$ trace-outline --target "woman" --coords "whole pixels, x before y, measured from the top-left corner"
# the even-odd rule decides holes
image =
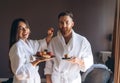
[[[11,68],[14,75],[13,83],[41,83],[40,75],[39,75],[38,71],[39,67],[37,65],[41,62],[45,61],[48,59],[44,60],[37,59],[32,55],[37,55],[35,54],[39,51],[42,51],[47,48],[47,45],[51,39],[53,35],[53,32],[51,32],[48,30],[49,31],[48,35],[45,39],[41,40],[32,40],[28,39],[30,34],[30,27],[28,21],[24,19],[20,18],[19,19],[15,19],[12,24],[11,28],[10,41],[10,48],[9,55],[11,64]]]

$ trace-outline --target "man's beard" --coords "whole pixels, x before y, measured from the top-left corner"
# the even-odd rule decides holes
[[[67,36],[71,33],[71,29],[69,29],[65,31],[61,30],[60,30],[62,34],[65,38]]]

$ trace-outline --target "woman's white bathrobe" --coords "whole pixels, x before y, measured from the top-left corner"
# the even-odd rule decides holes
[[[46,64],[44,71],[45,71],[45,74],[51,74],[52,83],[81,83],[81,78],[80,71],[84,71],[83,72],[87,70],[93,63],[93,57],[90,44],[86,38],[78,34],[73,31],[72,32],[72,37],[67,45],[66,46],[65,41],[63,37],[59,31],[57,35],[57,36],[52,39],[49,45],[48,49],[53,52],[56,57],[52,60],[51,61],[47,61]],[[67,60],[63,60],[62,58],[63,58],[65,54],[67,54],[71,57],[75,56],[76,57],[80,59],[83,59],[85,63],[84,67],[82,67],[77,64],[68,62]]]
[[[40,75],[39,75],[38,71],[39,67],[38,66],[34,67],[30,62],[35,60],[35,57],[32,55],[35,55],[37,51],[39,51],[43,50],[47,48],[46,40],[45,39],[37,41],[38,40],[28,40],[26,44],[23,40],[20,39],[19,41],[14,44],[11,48],[9,52],[9,54],[11,65],[12,72],[14,73],[14,78],[13,83],[41,83]]]

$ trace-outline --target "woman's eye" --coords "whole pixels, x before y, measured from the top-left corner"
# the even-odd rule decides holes
[[[19,30],[23,30],[24,28],[23,27],[19,27]]]
[[[30,28],[27,27],[19,27],[19,30],[26,30]]]

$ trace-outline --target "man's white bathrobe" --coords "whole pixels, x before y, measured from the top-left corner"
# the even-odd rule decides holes
[[[20,40],[13,45],[10,50],[9,53],[10,60],[11,64],[11,68],[14,75],[14,78],[13,83],[41,83],[40,75],[39,75],[38,71],[39,67],[37,65],[36,67],[31,64],[30,62],[35,60],[35,57],[32,55],[35,55],[37,51],[39,51],[43,50],[47,48],[46,40],[45,39],[37,41],[38,40],[28,40],[26,44],[23,40],[20,39]]]
[[[80,71],[85,71],[92,66],[93,62],[93,57],[90,44],[86,38],[78,34],[73,31],[72,32],[72,37],[67,45],[66,44],[64,39],[61,33],[59,31],[57,35],[57,36],[52,39],[50,43],[48,49],[49,47],[49,50],[53,52],[55,56],[56,57],[52,60],[46,62],[46,65],[44,70],[45,72],[45,74],[51,74],[52,83],[81,83],[81,78]],[[68,54],[70,58],[71,57],[76,57],[80,59],[83,59],[85,63],[84,67],[82,67],[79,65],[74,63],[70,63],[69,61],[61,59],[63,58],[65,54]]]

